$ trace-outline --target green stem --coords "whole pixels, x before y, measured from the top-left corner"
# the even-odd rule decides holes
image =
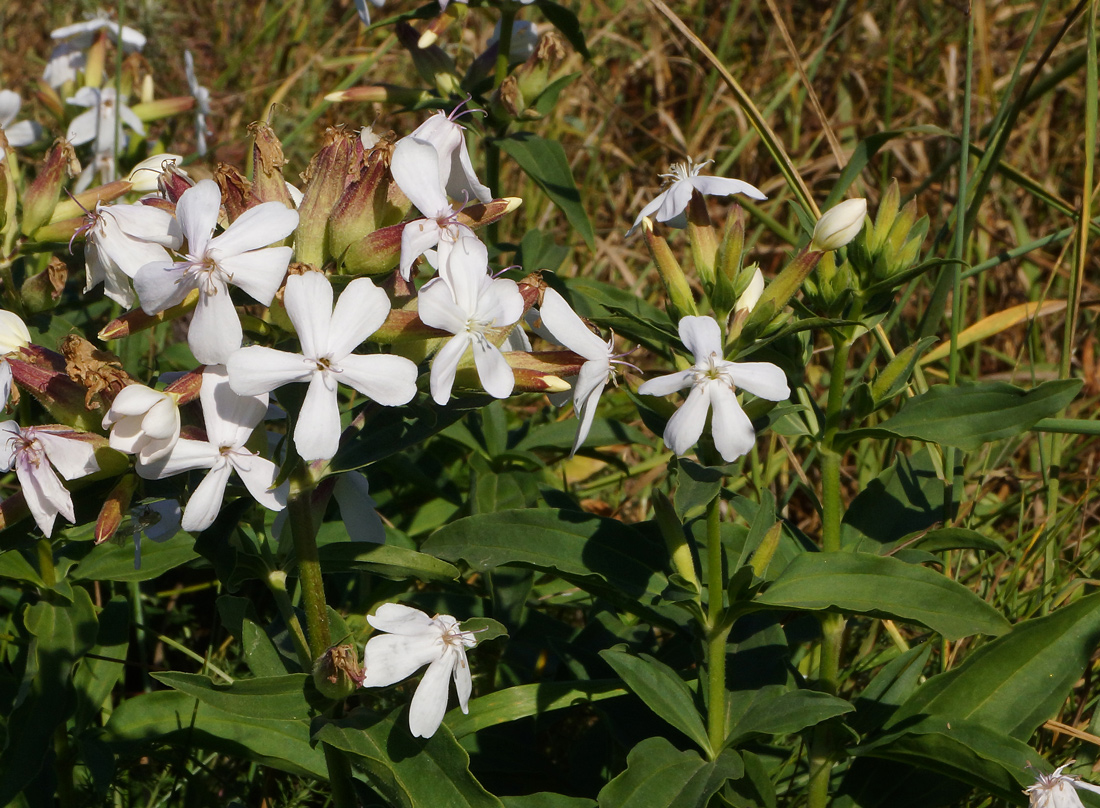
[[[504,4],[501,10],[500,31],[498,42],[498,51],[495,65],[494,88],[499,88],[507,77],[509,66],[512,34],[517,10],[509,4]]]
[[[708,708],[707,715],[708,737],[713,753],[717,754],[725,741],[726,729],[726,642],[730,629],[730,625],[724,625],[724,605],[723,601],[725,588],[722,564],[723,560],[720,530],[720,507],[721,495],[720,493],[707,505],[707,590],[708,605],[707,618],[707,648]]]
[[[286,585],[286,574],[281,570],[273,570],[268,573],[266,580],[269,589],[272,593],[281,616],[288,627],[291,640],[303,670],[307,672],[312,668],[312,656],[304,633],[293,607]]]
[[[57,790],[58,804],[63,808],[71,808],[78,805],[77,795],[74,778],[74,762],[72,750],[69,743],[67,726],[64,722],[55,728],[54,737],[55,767],[57,774]]]
[[[311,495],[314,483],[307,467],[303,464],[291,478],[291,489],[288,505],[289,520],[297,558],[297,562],[307,629],[308,641],[311,660],[315,660],[325,652],[331,643],[324,587],[314,529],[311,505]]]

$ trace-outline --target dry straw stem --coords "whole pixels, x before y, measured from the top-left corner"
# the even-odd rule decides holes
[[[793,191],[800,201],[817,219],[821,216],[820,211],[813,199],[808,188],[783,148],[779,139],[757,109],[748,95],[706,44],[702,42],[662,0],[649,0],[653,5],[694,48],[712,65],[729,87],[767,148]],[[823,125],[828,127],[823,119]]]

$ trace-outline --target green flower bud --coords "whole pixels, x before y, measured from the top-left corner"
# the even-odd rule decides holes
[[[342,700],[350,696],[362,685],[363,671],[359,662],[359,653],[355,646],[348,644],[329,647],[314,663],[312,674],[314,685],[321,694],[334,701]]]
[[[71,168],[76,158],[73,147],[65,139],[58,139],[50,149],[41,170],[24,195],[23,202],[22,232],[29,237],[40,227],[50,221],[58,202],[64,180],[72,175]]]
[[[863,226],[867,208],[866,199],[859,198],[844,201],[824,213],[815,227],[810,246],[810,251],[825,252],[835,250],[846,245],[858,235]]]

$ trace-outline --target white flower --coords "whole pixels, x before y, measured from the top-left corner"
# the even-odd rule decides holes
[[[181,509],[177,500],[163,500],[140,505],[131,509],[131,521],[133,530],[134,552],[134,569],[141,569],[141,537],[160,543],[172,538],[181,528]]]
[[[199,289],[199,299],[188,333],[188,343],[197,361],[206,364],[222,364],[242,344],[242,329],[229,293],[228,283],[235,284],[260,303],[269,305],[284,278],[292,253],[289,247],[266,247],[287,237],[298,225],[298,214],[277,202],[262,203],[244,212],[221,234],[212,239],[221,200],[221,191],[213,180],[202,180],[182,194],[176,207],[176,217],[187,242],[185,259],[177,262],[158,261],[144,265],[136,274],[134,284],[144,310],[149,314],[155,314],[183,301],[192,289]]]
[[[431,144],[437,151],[440,185],[452,199],[467,201],[475,198],[484,204],[493,199],[490,189],[478,180],[474,171],[464,135],[465,128],[457,123],[452,116],[458,112],[457,107],[450,117],[440,110],[413,131],[408,137]]]
[[[139,462],[150,463],[167,454],[174,446],[180,435],[181,423],[177,401],[172,395],[138,384],[130,384],[118,393],[102,421],[103,429],[110,429],[109,444],[112,448],[122,452],[137,455]]]
[[[126,138],[121,125],[127,126],[139,135],[145,135],[143,123],[131,109],[118,100],[114,87],[97,88],[84,86],[66,103],[89,108],[86,112],[80,114],[70,123],[66,137],[75,146],[95,140],[94,152],[114,155],[126,146]],[[121,134],[121,142],[116,141],[116,134]]]
[[[355,0],[356,8],[363,25],[371,25],[370,10],[366,0]],[[385,0],[368,0],[377,8],[381,8],[384,4]]]
[[[59,513],[71,522],[76,522],[70,493],[61,483],[53,469],[57,469],[67,481],[99,471],[93,445],[76,437],[79,433],[65,429],[54,430],[41,427],[28,427],[22,430],[14,420],[0,423],[0,467],[6,472],[14,467],[25,500],[37,525],[46,537],[50,538],[56,517]]]
[[[126,180],[132,184],[131,190],[136,193],[151,193],[159,191],[161,178],[166,172],[168,166],[172,166],[178,173],[188,176],[179,166],[183,159],[181,155],[166,153],[160,153],[147,158],[134,166]]]
[[[423,323],[456,335],[438,351],[431,365],[430,388],[433,399],[442,406],[449,400],[458,365],[468,348],[472,347],[475,366],[484,389],[495,398],[504,398],[510,395],[514,386],[514,375],[499,348],[488,339],[486,333],[489,329],[506,327],[516,323],[523,314],[524,303],[516,282],[506,279],[493,279],[487,272],[488,262],[487,247],[475,239],[463,239],[460,245],[450,252],[446,262],[440,266],[440,275],[421,288],[418,299],[418,312]]]
[[[87,60],[84,50],[74,43],[68,42],[61,42],[53,48],[48,62],[44,70],[42,79],[51,87],[57,89],[68,82],[76,80],[79,72],[85,68]]]
[[[29,344],[31,340],[29,332],[25,324],[18,315],[6,310],[0,310],[0,354],[8,354],[18,350]],[[13,377],[11,367],[5,358],[0,358],[0,408],[6,406],[10,395]]]
[[[401,604],[387,603],[379,607],[374,615],[366,617],[371,626],[386,633],[372,637],[365,646],[363,687],[383,687],[394,684],[410,676],[425,665],[429,665],[412,699],[409,717],[410,731],[417,737],[431,737],[439,727],[445,714],[449,695],[449,679],[453,678],[462,712],[468,714],[468,701],[473,686],[465,649],[477,644],[472,632],[461,631],[457,620],[448,614],[431,617],[421,611]]]
[[[400,271],[403,278],[410,280],[412,265],[419,256],[443,243],[453,245],[461,239],[477,239],[471,228],[456,222],[456,211],[448,200],[444,187],[445,176],[442,172],[440,156],[433,144],[406,136],[395,145],[390,168],[395,182],[413,204],[426,218],[409,221],[402,230]],[[437,264],[445,263],[445,258],[439,258]]]
[[[1084,781],[1073,775],[1063,775],[1062,771],[1076,761],[1070,761],[1055,769],[1050,775],[1038,774],[1035,783],[1024,790],[1029,796],[1029,808],[1083,808],[1082,801],[1075,791],[1080,788],[1100,794],[1100,787]]]
[[[366,277],[349,282],[334,309],[332,285],[321,272],[309,272],[288,278],[283,303],[299,337],[302,354],[294,354],[259,346],[246,347],[230,355],[227,368],[231,387],[240,395],[264,394],[292,381],[310,383],[294,429],[294,445],[304,460],[331,459],[337,451],[341,429],[336,382],[342,382],[387,407],[407,404],[416,394],[417,365],[403,357],[382,354],[358,355],[351,352],[383,324],[390,312],[390,303],[385,293]]]
[[[832,251],[846,245],[854,239],[862,229],[867,209],[866,199],[858,198],[844,201],[824,213],[815,226],[809,250],[819,252]]]
[[[94,212],[87,213],[84,223],[76,233],[85,235],[86,293],[101,282],[105,284],[105,295],[126,308],[132,307],[135,298],[129,282],[143,265],[154,262],[170,262],[171,258],[166,248],[178,249],[182,242],[182,235],[175,218],[166,211],[147,205],[104,205],[100,202]]]
[[[0,90],[0,127],[3,131],[9,145],[14,148],[18,148],[29,145],[37,140],[42,129],[37,123],[30,121],[21,121],[13,123],[21,108],[21,99],[17,93],[9,90]],[[0,160],[4,157],[5,150],[0,147]]]
[[[588,435],[600,397],[612,374],[611,365],[613,358],[613,338],[606,342],[587,328],[582,320],[569,306],[562,296],[551,288],[544,291],[542,306],[539,311],[543,326],[558,342],[586,359],[573,386],[574,409],[580,421],[572,452],[575,453]]]
[[[147,464],[138,459],[136,470],[144,479],[161,479],[190,470],[203,468],[211,470],[193,492],[183,514],[182,525],[184,530],[195,532],[203,530],[213,523],[221,508],[224,492],[231,472],[236,471],[251,495],[264,507],[276,511],[285,509],[289,485],[285,482],[274,488],[278,469],[275,464],[248,450],[245,445],[251,434],[267,413],[268,395],[240,397],[230,388],[224,367],[215,365],[204,368],[200,396],[207,436],[205,441],[180,438],[168,453]]]
[[[206,123],[206,116],[211,114],[210,99],[210,92],[207,88],[200,85],[195,74],[193,57],[190,51],[186,50],[184,55],[186,76],[190,91],[196,102],[195,122],[196,128],[196,150],[199,155],[205,155],[207,150],[206,136],[207,132]]]
[[[748,285],[737,301],[734,308],[734,314],[742,311],[751,312],[762,295],[765,287],[765,280],[759,268],[757,268],[754,273]]]
[[[68,81],[75,81],[78,71],[86,67],[86,56],[83,50],[91,45],[96,32],[104,29],[116,43],[121,42],[124,52],[133,52],[142,50],[147,41],[144,35],[132,28],[120,25],[101,13],[92,19],[57,29],[51,33],[51,39],[58,43],[54,48],[42,77],[50,87],[59,88]]]
[[[691,369],[647,381],[637,389],[640,394],[663,396],[690,386],[691,390],[686,401],[668,421],[663,437],[666,444],[678,455],[685,454],[698,440],[702,433],[708,412],[713,408],[711,430],[715,445],[725,462],[730,462],[750,451],[755,441],[755,433],[751,422],[736,400],[736,388],[742,388],[759,397],[774,401],[786,399],[791,393],[782,371],[772,363],[735,363],[722,359],[722,334],[717,322],[711,317],[689,316],[680,319],[679,332],[682,341],[694,355],[695,363]]]
[[[655,216],[657,221],[666,223],[672,227],[683,228],[686,224],[686,209],[695,189],[702,195],[723,196],[740,193],[757,200],[766,199],[766,195],[752,185],[741,180],[710,176],[699,176],[699,172],[712,161],[697,163],[688,158],[686,162],[673,164],[669,174],[659,175],[669,181],[668,187],[651,202],[644,207],[637,217],[627,235],[634,232],[645,217]]]

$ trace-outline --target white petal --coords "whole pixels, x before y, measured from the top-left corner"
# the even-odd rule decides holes
[[[474,361],[483,387],[488,393],[496,398],[505,398],[511,395],[515,383],[514,374],[498,347],[483,338],[475,339],[473,341]]]
[[[95,450],[93,445],[82,440],[65,437],[41,430],[35,430],[35,435],[41,443],[50,461],[67,480],[79,478],[98,471],[99,467],[95,457]]]
[[[364,687],[386,687],[407,678],[423,666],[439,659],[443,651],[440,636],[437,632],[435,635],[424,634],[415,635],[385,634],[372,637],[366,644],[364,656]]]
[[[134,277],[134,286],[144,311],[148,314],[156,314],[182,302],[195,286],[194,279],[186,274],[187,263],[154,262],[143,266]]]
[[[96,138],[98,132],[99,118],[96,109],[91,109],[75,117],[68,127],[66,138],[73,146],[80,145],[89,142]]]
[[[377,402],[386,406],[398,406],[406,404],[416,395],[418,370],[415,364],[407,358],[383,354],[365,355],[353,355],[345,356],[340,362],[340,367],[343,372],[336,377],[342,383],[350,386]]]
[[[311,365],[303,356],[259,346],[247,346],[233,353],[229,358],[226,364],[230,387],[240,396],[252,396],[270,392],[288,383],[309,381],[315,371],[315,365]]]
[[[257,455],[252,455],[243,461],[237,453],[230,454],[230,462],[254,499],[261,505],[269,510],[280,511],[286,507],[290,481],[285,481],[277,487],[273,487],[278,474],[278,467],[270,461]]]
[[[96,210],[101,216],[111,219],[121,232],[132,239],[144,242],[149,242],[173,249],[177,249],[182,245],[183,235],[177,219],[166,211],[152,206],[138,204],[100,207]],[[159,159],[167,155],[158,155]]]
[[[335,381],[331,381],[331,375],[316,371],[312,377],[300,412],[294,428],[294,444],[300,456],[307,461],[332,459],[338,449],[341,426]],[[326,375],[330,376],[326,381]]]
[[[108,412],[103,419],[103,426],[105,430],[122,417],[143,415],[159,402],[166,398],[166,394],[140,384],[130,384],[122,389],[115,397]]]
[[[405,137],[398,141],[394,149],[390,166],[393,179],[416,208],[427,217],[435,218],[451,208],[440,180],[439,156],[435,147],[430,143],[411,137]]]
[[[464,648],[460,645],[453,648],[457,659],[456,663],[453,667],[453,676],[455,684],[460,708],[464,714],[468,714],[468,705],[469,697],[472,691],[472,678]]]
[[[410,704],[409,721],[410,730],[414,737],[431,737],[439,727],[446,712],[449,694],[449,683],[456,655],[452,649],[443,657],[431,663],[425,672]]]
[[[449,177],[446,182],[447,193],[453,198],[472,201],[474,197],[484,204],[491,201],[493,197],[491,190],[479,181],[474,171],[464,136],[462,136],[461,143],[456,150],[457,161],[452,155]]]
[[[663,396],[694,385],[694,373],[691,369],[679,372],[660,376],[642,383],[637,390],[639,394],[648,395]]]
[[[627,233],[628,236],[635,232],[640,225],[643,219],[647,217],[652,217],[655,212],[663,206],[668,190],[660,194],[643,208],[636,218],[631,228]]]
[[[606,359],[610,353],[607,343],[588,328],[558,292],[548,287],[544,292],[542,305],[539,310],[544,326],[560,344],[589,360]]]
[[[368,278],[360,278],[350,282],[341,294],[331,315],[331,322],[326,351],[338,362],[363,342],[383,325],[391,310],[391,305],[388,296]]]
[[[15,313],[0,309],[0,353],[6,354],[24,347],[30,343],[31,339],[29,331],[23,320]]]
[[[790,390],[785,376],[782,370],[774,364],[765,362],[755,362],[751,363],[730,363],[726,370],[736,386],[757,396],[772,401],[781,401],[787,399],[790,395]]]
[[[307,272],[301,275],[292,275],[287,280],[284,295],[284,306],[298,336],[303,355],[314,360],[329,355],[330,322],[333,315],[333,291],[330,281],[320,272]]]
[[[21,121],[4,128],[4,132],[11,147],[18,148],[32,144],[37,140],[41,133],[41,128],[37,123],[30,121]]]
[[[400,265],[400,273],[405,280],[410,280],[412,267],[418,257],[437,245],[440,237],[440,229],[435,219],[418,219],[407,223],[402,230]]]
[[[517,283],[508,279],[499,278],[489,282],[478,301],[475,316],[479,321],[489,321],[493,327],[504,327],[514,324],[522,317],[525,305]]]
[[[22,104],[20,96],[16,93],[10,90],[0,90],[0,128],[5,128],[6,133],[9,125],[19,113]]]
[[[439,274],[451,289],[454,301],[461,310],[471,315],[478,311],[478,302],[491,282],[488,275],[488,254],[486,245],[476,238],[459,238],[447,252],[446,260],[439,265]]]
[[[230,276],[229,281],[243,290],[253,298],[264,305],[270,305],[284,278],[293,251],[288,247],[272,247],[218,259],[218,266]]]
[[[437,638],[442,636],[442,630],[437,622],[421,610],[398,603],[385,603],[378,607],[374,615],[367,615],[367,623],[378,630],[394,634],[411,635],[431,634]]]
[[[609,377],[610,367],[609,362],[596,360],[585,363],[582,368],[575,384],[574,395],[574,408],[580,421],[572,452],[575,453],[587,437],[597,410],[598,403]]]
[[[707,388],[712,408],[711,430],[715,446],[726,462],[732,462],[752,449],[755,442],[755,432],[751,422],[738,403],[734,392],[727,386],[719,381],[715,380],[708,383]]]
[[[757,200],[763,200],[767,198],[765,194],[749,183],[736,179],[705,175],[692,177],[690,181],[691,185],[702,194],[714,196],[726,196],[739,193]]]
[[[224,493],[232,467],[226,462],[220,462],[205,477],[193,493],[185,508],[181,522],[182,528],[189,532],[198,532],[206,529],[214,522],[223,504]]]
[[[386,539],[384,527],[373,500],[369,495],[369,486],[366,477],[357,471],[351,471],[340,475],[333,489],[333,493],[338,505],[341,517],[346,527],[350,540],[384,544]]]
[[[229,385],[227,373],[224,367],[210,364],[203,371],[200,397],[208,438],[216,446],[242,446],[247,440],[254,428],[263,420],[268,408],[268,396],[264,394],[241,396],[235,393]]]
[[[12,374],[11,365],[4,359],[0,359],[0,409],[6,408],[9,398],[12,385]]]
[[[458,334],[446,343],[436,355],[431,365],[429,386],[432,397],[437,404],[444,405],[449,401],[458,365],[472,339],[466,331]]]
[[[267,247],[286,238],[296,229],[299,219],[298,213],[285,207],[281,202],[272,201],[257,205],[247,210],[234,221],[226,231],[212,240],[208,248],[212,254],[220,259]]]
[[[188,344],[195,358],[202,364],[224,364],[233,353],[240,348],[243,338],[243,333],[238,316],[226,287],[222,284],[215,294],[208,294],[200,289],[199,299],[188,332]]]
[[[120,102],[117,106],[119,116],[123,122],[139,135],[145,135],[145,130],[144,125],[140,118],[129,107]]]
[[[686,401],[668,421],[663,437],[666,445],[678,455],[683,455],[695,445],[703,431],[710,399],[704,387],[696,386],[691,390]]]
[[[221,200],[221,190],[213,180],[204,179],[185,191],[177,203],[176,216],[186,240],[189,254],[196,257],[202,256],[206,250],[217,222]]]
[[[56,516],[60,509],[57,503],[65,504],[65,498],[68,498],[66,517],[71,521],[75,521],[71,498],[49,466],[40,466],[34,472],[20,463],[16,469],[24,498],[37,525],[47,538],[51,536]]]
[[[418,315],[422,322],[431,327],[457,334],[465,332],[468,313],[456,304],[450,287],[442,278],[438,277],[423,286],[418,295]]]
[[[664,195],[664,199],[655,217],[657,221],[666,223],[673,227],[683,227],[685,223],[681,219],[689,203],[693,188],[689,181],[675,181],[668,189]]]
[[[143,479],[161,479],[194,469],[213,467],[220,457],[218,447],[208,442],[180,438],[167,454],[145,463],[139,455],[136,470]]]
[[[179,409],[171,398],[166,396],[151,407],[142,420],[143,429],[151,438],[159,440],[178,435],[180,430],[180,420]]]
[[[706,316],[686,316],[681,319],[678,328],[680,338],[688,349],[694,356],[696,362],[703,361],[715,353],[720,359],[723,354],[722,335],[721,328],[713,317]]]

